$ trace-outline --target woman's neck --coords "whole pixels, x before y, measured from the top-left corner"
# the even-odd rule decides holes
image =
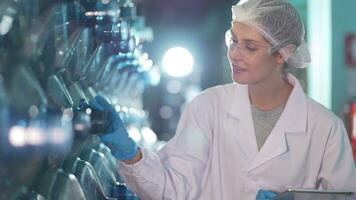
[[[283,77],[281,74],[280,78],[274,78],[269,80],[265,80],[261,82],[254,84],[252,84],[248,85],[248,88],[250,100],[251,104],[255,106],[257,108],[265,111],[270,110],[286,103],[291,92],[292,92],[293,87],[286,79],[285,81]]]

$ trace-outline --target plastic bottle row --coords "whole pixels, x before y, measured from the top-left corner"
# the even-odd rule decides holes
[[[158,84],[160,75],[158,68],[154,66],[147,53],[143,52],[143,44],[153,39],[152,30],[145,25],[145,17],[137,15],[137,6],[130,0],[101,1],[81,0],[59,0],[55,1],[43,0],[28,1],[24,0],[5,0],[0,2],[0,129],[0,199],[139,199],[125,185],[120,178],[116,162],[108,148],[100,140],[100,135],[105,134],[106,113],[93,111],[86,106],[98,94],[102,95],[114,105],[127,125],[136,129],[149,128],[147,112],[143,110],[142,95],[146,87]]]

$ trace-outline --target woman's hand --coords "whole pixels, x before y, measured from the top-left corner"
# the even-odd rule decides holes
[[[262,190],[262,189],[258,191],[256,198],[256,200],[271,200],[278,195],[277,194],[277,193],[267,190]]]
[[[137,160],[141,154],[135,142],[130,138],[128,133],[121,119],[113,106],[101,96],[99,95],[89,102],[89,107],[98,111],[107,111],[108,116],[107,119],[106,130],[105,134],[101,136],[101,141],[109,147],[114,157],[119,160],[125,161],[129,161],[133,159]]]

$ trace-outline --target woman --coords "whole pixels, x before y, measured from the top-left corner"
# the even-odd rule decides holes
[[[101,139],[112,149],[113,154],[119,161],[120,172],[126,183],[143,199],[220,199],[227,200],[231,199],[252,200],[270,199],[278,193],[290,188],[318,188],[338,190],[348,190],[356,192],[356,171],[349,141],[341,120],[325,108],[305,95],[297,79],[283,70],[287,67],[303,67],[310,62],[307,46],[304,40],[304,27],[295,9],[285,0],[251,0],[242,1],[232,8],[233,18],[231,29],[226,33],[228,53],[234,83],[210,88],[199,95],[187,105],[181,117],[176,134],[163,149],[156,153],[138,148],[128,135],[121,121],[111,106],[103,98],[98,97],[91,104],[94,109],[108,109],[112,111],[112,124],[108,134]]]

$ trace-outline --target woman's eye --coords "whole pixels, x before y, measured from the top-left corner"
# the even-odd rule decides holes
[[[236,44],[239,42],[237,40],[232,38],[231,41],[231,43]]]
[[[247,45],[245,47],[247,50],[253,52],[251,51],[255,51],[258,49],[256,47]]]

